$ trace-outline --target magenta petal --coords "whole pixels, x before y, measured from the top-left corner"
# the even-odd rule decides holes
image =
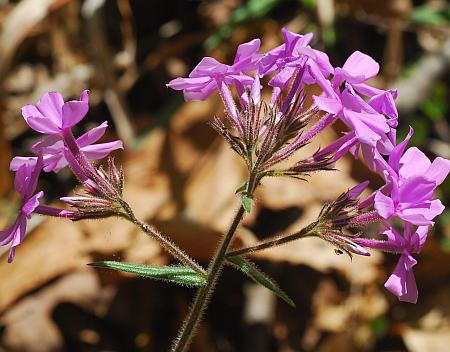
[[[36,107],[41,113],[45,117],[55,125],[62,128],[62,106],[64,105],[64,101],[62,95],[57,92],[46,92],[37,103]]]
[[[319,66],[312,60],[308,60],[307,63],[308,71],[310,75],[314,78],[315,82],[324,92],[327,96],[331,97],[336,96],[336,94],[333,89],[331,85],[330,81],[325,78]]]
[[[23,214],[19,214],[14,223],[6,230],[0,231],[0,245],[2,246],[7,244],[11,242],[16,235],[18,230],[20,221],[19,222],[21,215],[23,218]]]
[[[30,165],[28,166],[33,167],[35,166],[37,161],[37,157],[15,157],[11,160],[10,165],[10,170],[12,171],[16,171],[23,165]]]
[[[343,109],[344,112],[342,120],[350,127],[354,129],[356,135],[361,143],[367,144],[375,147],[377,141],[381,139],[379,131],[374,131],[371,127],[364,123],[366,118],[366,114],[362,113],[358,113],[354,111],[347,109]]]
[[[51,135],[46,137],[45,137],[32,144],[31,149],[36,155],[44,149],[51,148],[56,148],[55,144],[59,144],[59,145],[63,146],[63,142],[61,136],[59,135]]]
[[[399,190],[398,198],[401,203],[418,203],[431,200],[433,196],[434,191],[436,187],[435,182],[423,176],[416,177],[412,177],[407,179],[400,185]]]
[[[371,182],[367,181],[363,181],[365,182],[362,182],[356,186],[349,190],[349,194],[350,198],[355,199],[361,195],[361,194],[366,188],[369,184]]]
[[[89,100],[89,90],[85,90],[81,93],[80,97],[80,101],[84,102],[88,104]]]
[[[400,159],[400,166],[399,175],[404,178],[408,178],[417,175],[426,175],[428,170],[431,165],[430,161],[426,155],[416,147],[410,147],[404,154]]]
[[[65,103],[62,108],[62,128],[66,129],[67,128],[71,128],[83,119],[87,113],[89,109],[89,105],[85,102],[81,101],[77,101],[73,100],[75,101],[70,101]]]
[[[42,192],[39,192],[27,200],[25,202],[22,208],[23,213],[29,218],[33,212],[39,204],[40,197],[41,199],[45,193],[41,191]]]
[[[199,63],[193,70],[189,76],[191,78],[203,77],[206,76],[213,77],[217,75],[224,74],[228,71],[228,66],[219,62],[215,59],[211,57],[204,57]]]
[[[423,213],[424,210],[428,210],[425,208],[420,208],[416,207],[418,208],[411,208],[403,210],[402,210],[397,213],[398,217],[407,222],[417,226],[425,226],[434,225],[434,222],[426,218]]]
[[[260,47],[260,39],[255,39],[240,45],[239,44],[232,68],[233,71],[238,72],[246,72],[251,71],[255,69],[259,60],[263,56],[257,53]]]
[[[346,80],[350,83],[361,83],[377,75],[379,71],[379,65],[374,59],[369,56],[358,51],[355,51],[346,61],[342,68],[345,72]]]
[[[175,90],[182,90],[191,88],[202,87],[206,84],[210,82],[212,79],[211,77],[206,77],[202,76],[204,77],[188,78],[177,78],[170,81],[167,85],[169,87]]]
[[[77,139],[77,143],[80,148],[87,146],[96,142],[100,139],[102,138],[105,133],[108,126],[108,122],[106,121],[100,125],[88,131],[78,138]]]
[[[52,172],[58,173],[61,169],[65,168],[68,164],[67,160],[65,159],[63,149],[62,150],[57,152],[56,154],[48,156],[47,158],[44,158],[44,171],[47,172]]]
[[[184,97],[186,101],[199,100],[204,100],[217,90],[217,84],[215,80],[210,80],[208,84],[204,85],[203,84],[200,88],[190,89],[191,88],[183,90]]]
[[[39,176],[42,170],[44,164],[42,155],[39,155],[36,164],[32,170],[31,173],[26,181],[25,186],[24,192],[23,196],[25,200],[32,196],[36,189]]]
[[[323,96],[313,96],[315,103],[320,110],[336,115],[340,113],[342,110],[342,105],[340,101],[336,98],[332,98]]]
[[[425,176],[430,179],[436,182],[436,186],[438,186],[444,181],[448,174],[450,170],[450,161],[446,159],[439,157],[437,157],[432,163],[427,172]]]
[[[27,188],[27,184],[30,177],[32,173],[32,171],[35,166],[29,165],[28,163],[24,163],[26,164],[21,165],[16,172],[15,177],[14,184],[15,190],[23,197],[21,198],[26,198]]]
[[[316,57],[314,60],[325,78],[327,78],[330,74],[334,73],[334,69],[332,65],[331,65],[327,54],[323,52],[318,50],[312,49],[312,50]]]
[[[123,149],[123,145],[122,141],[114,141],[114,142],[95,144],[91,145],[81,148],[84,153],[89,160],[98,160],[102,159],[108,155],[113,151],[119,149]]]
[[[379,191],[378,191],[375,196],[375,208],[379,214],[381,216],[386,219],[388,219],[392,217],[395,211],[394,203],[393,203],[392,199],[388,197]]]
[[[260,83],[260,79],[258,74],[255,74],[255,77],[252,86],[251,85],[250,97],[252,101],[255,105],[259,105],[261,101],[261,91],[262,87]]]
[[[254,39],[250,41],[239,45],[235,56],[234,63],[235,64],[241,61],[254,54],[259,50],[260,46],[260,39]]]
[[[269,81],[269,85],[275,87],[285,88],[286,87],[293,76],[297,68],[293,67],[285,67]]]
[[[368,101],[369,105],[373,107],[377,112],[382,113],[389,117],[393,119],[398,119],[398,114],[397,110],[392,93],[390,91],[386,91],[381,94],[374,96]]]
[[[405,139],[400,143],[396,146],[394,148],[389,156],[389,165],[398,173],[400,166],[400,160],[403,154],[405,149],[409,142],[414,132],[414,130],[410,126],[409,132]]]
[[[16,221],[17,224],[15,228],[15,232],[13,234],[11,242],[11,246],[8,258],[8,262],[10,263],[13,261],[15,253],[15,249],[23,240],[25,236],[26,230],[26,218],[23,214],[19,214],[19,215]]]
[[[394,271],[385,284],[385,287],[401,301],[413,303],[417,303],[418,292],[414,275],[412,268],[417,262],[414,258],[407,253],[405,253],[400,257],[397,265],[394,270]]]
[[[48,119],[45,117],[25,117],[24,115],[25,120],[30,127],[34,130],[41,133],[48,134],[56,134],[60,133],[60,128]]]

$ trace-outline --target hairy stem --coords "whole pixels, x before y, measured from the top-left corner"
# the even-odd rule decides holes
[[[205,285],[199,288],[190,311],[178,335],[170,352],[187,352],[204,312],[208,305],[211,296],[220,275],[220,273],[225,261],[225,257],[233,237],[246,211],[242,204],[238,210],[226,234],[219,245],[207,269],[207,279]],[[257,184],[257,171],[253,171],[250,176],[247,186],[246,194],[252,195]]]
[[[122,200],[120,202],[126,214],[125,218],[126,218],[132,222],[144,232],[151,237],[157,241],[161,246],[166,251],[183,264],[189,267],[201,275],[206,277],[207,272],[193,259],[184,251],[164,235],[155,228],[139,219],[135,215],[129,204]]]
[[[190,312],[171,351],[174,352],[186,352],[190,344],[194,334],[199,324],[210,297],[217,282],[221,270],[223,266],[225,256],[234,234],[245,212],[243,206],[241,205],[227,233],[220,244],[217,251],[212,260],[207,271],[207,280],[205,285],[199,288]]]
[[[318,223],[314,222],[297,232],[293,234],[289,235],[281,235],[261,242],[254,246],[240,249],[227,253],[226,257],[231,257],[249,254],[258,251],[281,245],[298,239],[315,235],[316,229]]]

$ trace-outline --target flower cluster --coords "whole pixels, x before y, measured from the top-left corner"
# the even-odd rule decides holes
[[[232,65],[225,65],[209,57],[204,58],[186,78],[177,78],[168,83],[168,87],[183,91],[186,100],[204,100],[217,90],[224,104],[226,120],[215,118],[212,125],[245,161],[251,174],[256,176],[254,184],[243,188],[249,195],[264,176],[286,176],[304,178],[314,171],[332,170],[336,161],[348,152],[357,158],[360,154],[368,168],[382,176],[386,183],[365,200],[357,201],[348,193],[321,214],[321,237],[348,252],[365,255],[369,254],[364,247],[402,254],[393,273],[386,282],[385,287],[402,301],[416,302],[418,295],[412,269],[417,261],[410,255],[420,252],[435,217],[443,212],[444,207],[438,199],[434,199],[435,190],[443,182],[450,170],[450,161],[437,157],[432,163],[417,147],[406,148],[413,131],[398,145],[396,133],[398,115],[395,104],[397,90],[383,90],[371,86],[366,82],[378,74],[379,64],[371,57],[358,51],[351,54],[342,67],[333,67],[326,54],[310,47],[313,34],[299,35],[282,28],[283,44],[264,54],[259,53],[260,40],[256,39],[239,46]],[[334,142],[306,158],[295,162],[289,167],[280,169],[278,165],[306,145],[318,134],[339,119],[348,127],[347,131]],[[379,220],[384,228],[380,234],[383,239],[369,239],[358,236],[349,237],[342,234],[342,227],[361,226]],[[262,81],[272,88],[271,100],[266,103],[261,99]],[[403,222],[403,235],[394,228],[391,222],[394,218]],[[310,98],[307,92],[311,85],[320,87],[321,93]],[[358,195],[366,184],[357,188]]]
[[[10,169],[16,172],[15,179],[15,190],[23,197],[23,202],[16,220],[10,228],[4,231],[0,231],[0,245],[11,244],[8,261],[12,263],[16,247],[23,241],[26,231],[26,223],[33,213],[50,216],[54,216],[78,220],[84,218],[92,218],[106,216],[119,212],[116,195],[121,193],[122,176],[111,161],[108,175],[100,169],[96,169],[88,160],[101,160],[108,155],[111,151],[122,148],[122,141],[95,144],[105,133],[107,126],[106,122],[75,139],[71,129],[84,118],[88,111],[88,91],[84,91],[79,100],[64,102],[63,97],[57,92],[45,93],[36,105],[27,105],[22,108],[22,114],[27,124],[34,130],[46,136],[32,145],[31,150],[36,156],[24,157],[16,157],[11,161]],[[67,210],[51,207],[40,203],[44,195],[42,191],[35,194],[41,171],[57,172],[68,165],[84,186],[88,194],[80,196],[61,198],[66,203],[77,206],[78,210]]]

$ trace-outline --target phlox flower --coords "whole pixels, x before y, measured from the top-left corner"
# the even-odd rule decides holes
[[[413,268],[418,262],[412,255],[420,252],[424,245],[428,234],[429,226],[418,226],[414,232],[412,224],[406,223],[403,234],[398,233],[394,228],[389,227],[381,233],[386,236],[388,240],[379,240],[358,238],[353,241],[365,247],[389,252],[402,254],[401,255],[393,272],[385,283],[385,287],[401,301],[416,303],[418,296],[418,292],[414,275]]]
[[[39,200],[43,195],[42,191],[35,194],[38,178],[43,166],[43,160],[42,156],[39,156],[34,166],[28,164],[24,164],[18,168],[15,177],[15,181],[14,185],[17,192],[21,195],[23,202],[16,220],[10,228],[0,232],[0,245],[6,245],[11,243],[8,259],[9,264],[13,261],[16,248],[23,240],[25,236],[27,219],[30,219],[32,214],[39,204]]]
[[[285,43],[277,47],[265,54],[261,59],[258,70],[260,75],[267,75],[272,73],[278,71],[269,82],[269,85],[282,89],[287,87],[296,70],[305,66],[314,67],[315,72],[319,73],[320,78],[325,80],[334,70],[326,54],[318,50],[313,49],[308,45],[313,38],[313,34],[309,33],[305,35],[301,35],[291,32],[284,27],[281,31]],[[315,83],[315,78],[311,77],[307,70],[303,75],[302,79],[304,83],[309,84]]]
[[[86,90],[81,93],[80,100],[75,100],[64,102],[62,95],[57,92],[48,92],[43,95],[36,105],[29,104],[22,108],[22,115],[29,126],[36,131],[45,134],[53,135],[56,134],[60,134],[74,126],[84,118],[87,113],[89,108],[88,103],[88,91]]]
[[[57,172],[68,165],[68,161],[66,160],[67,150],[61,135],[51,135],[33,144],[32,151],[36,154],[43,154],[44,172],[50,172],[52,171]],[[95,144],[105,133],[109,123],[105,122],[82,135],[76,141],[80,149],[85,155],[88,160],[100,160],[106,157],[111,151],[123,148],[123,144],[120,140],[106,143]],[[37,161],[37,157],[14,157],[10,164],[10,169],[16,172],[21,165],[26,164],[35,165]]]
[[[384,189],[377,192],[375,196],[375,208],[383,218],[387,219],[396,216],[415,225],[433,225],[433,219],[445,209],[440,200],[433,199],[436,188],[444,181],[450,170],[450,161],[438,156],[432,163],[425,154],[416,147],[412,147],[404,152],[413,132],[412,128],[408,135],[403,142],[399,143],[393,150],[387,162],[384,159],[381,155],[376,153],[371,163],[373,167],[379,174],[385,178],[387,184]]]
[[[188,78],[175,78],[166,85],[174,90],[183,90],[184,96],[186,101],[195,100],[204,100],[218,89],[221,89],[222,84],[234,84],[240,92],[244,91],[244,87],[252,84],[253,78],[242,73],[254,70],[261,55],[257,53],[260,47],[260,39],[255,39],[249,42],[239,45],[233,64],[231,65],[222,64],[215,59],[210,57],[203,58],[190,74]]]

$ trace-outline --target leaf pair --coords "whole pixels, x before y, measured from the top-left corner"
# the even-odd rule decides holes
[[[89,263],[90,266],[105,268],[134,274],[148,278],[170,282],[192,287],[204,285],[206,281],[206,277],[198,273],[191,268],[180,265],[162,266],[126,263],[111,261]],[[288,296],[275,282],[262,272],[251,262],[239,256],[234,256],[226,259],[232,266],[238,269],[255,281],[273,292],[290,305],[295,307],[294,303]]]

